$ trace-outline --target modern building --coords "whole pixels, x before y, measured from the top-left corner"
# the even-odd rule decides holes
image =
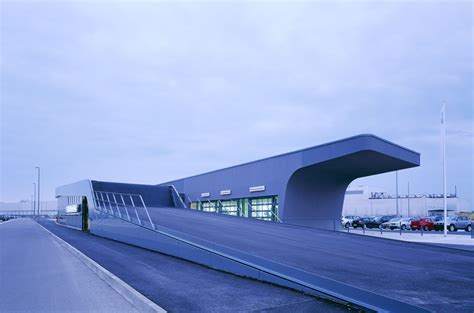
[[[332,229],[339,227],[339,221],[342,211],[345,192],[350,182],[357,178],[418,166],[421,158],[418,153],[387,141],[373,135],[361,135],[309,148],[283,154],[231,167],[156,185],[144,185],[90,181],[81,182],[60,187],[56,191],[60,209],[64,209],[66,205],[83,203],[82,197],[86,197],[91,216],[97,214],[94,209],[99,199],[106,202],[122,203],[116,199],[100,199],[97,192],[115,192],[140,195],[140,202],[149,207],[180,207],[244,217],[248,217],[286,223]]]
[[[378,215],[389,215],[396,214],[404,216],[427,216],[432,214],[436,214],[437,210],[442,210],[444,206],[444,199],[442,194],[399,194],[398,199],[398,213],[397,210],[397,196],[391,194],[380,188],[367,186],[349,186],[346,191],[343,209],[343,215],[371,216]],[[460,212],[468,212],[472,210],[469,203],[466,199],[461,198],[455,193],[451,193],[447,195],[447,209],[450,214],[454,214]]]
[[[419,166],[420,154],[372,135],[360,135],[341,140],[190,177],[154,185],[146,185],[105,182],[88,179],[56,188],[56,194],[60,211],[59,222],[88,231],[93,234],[145,248],[184,259],[216,269],[296,289],[314,295],[324,295],[377,311],[421,312],[411,304],[327,278],[303,269],[314,265],[312,261],[321,251],[312,249],[308,251],[300,247],[308,246],[319,236],[328,241],[342,239],[338,236],[349,235],[342,232],[326,231],[339,229],[344,197],[348,186],[355,178]]]

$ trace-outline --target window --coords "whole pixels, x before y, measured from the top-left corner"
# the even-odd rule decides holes
[[[250,207],[251,217],[264,220],[271,221],[278,221],[278,210],[277,195],[272,197],[266,197],[249,199]]]
[[[238,200],[227,200],[223,201],[220,201],[221,209],[220,207],[220,212],[223,214],[237,216],[242,216],[241,210],[239,206],[238,205]]]
[[[235,216],[248,217],[270,221],[279,221],[278,216],[278,196],[271,196],[269,197],[247,198],[243,198],[224,200],[215,200],[192,202],[190,205],[191,209],[218,213]]]

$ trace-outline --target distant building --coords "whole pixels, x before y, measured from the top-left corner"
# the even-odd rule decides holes
[[[396,196],[389,193],[380,188],[365,186],[349,186],[346,191],[343,208],[343,215],[354,215],[365,216],[378,215],[397,214],[396,205]],[[398,203],[399,215],[408,216],[419,216],[435,214],[443,209],[443,194],[412,194],[408,195],[404,194],[399,194]],[[447,194],[447,207],[450,214],[464,211],[464,212],[472,210],[467,200],[460,198],[455,194]]]
[[[16,215],[16,214],[23,215],[29,215],[33,214],[33,202],[29,200],[23,200],[18,202],[0,202],[0,214],[10,213]],[[40,212],[46,215],[50,215],[55,212],[57,212],[57,200],[50,200],[48,201],[41,201],[41,205]]]

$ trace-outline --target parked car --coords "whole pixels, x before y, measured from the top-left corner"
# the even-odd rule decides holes
[[[383,215],[385,216],[376,217],[376,219],[380,222],[378,223],[382,224],[396,218],[400,218],[400,216],[394,215]]]
[[[0,221],[7,221],[11,219],[12,219],[12,217],[7,215],[1,215],[0,217]]]
[[[400,227],[400,222],[401,218],[399,217],[391,219],[390,220],[381,224],[381,227],[385,229],[392,229],[392,230]]]
[[[360,219],[360,217],[358,216],[343,216],[341,219],[341,226],[342,224],[345,228],[349,228],[352,224],[354,220]]]
[[[354,221],[353,223],[353,227],[356,228],[361,227],[361,228],[365,226],[367,228],[379,228],[381,224],[380,221],[380,217],[366,217]]]
[[[355,219],[352,223],[353,228],[355,228],[355,229],[360,227],[363,228],[365,224],[371,220],[373,219],[369,217],[365,217],[363,218]]]
[[[434,224],[436,220],[436,218],[434,217],[422,217],[424,218],[416,219],[412,220],[410,224],[410,228],[413,230],[420,230],[422,229],[426,231],[429,231],[434,229]]]
[[[402,218],[402,221],[401,219],[400,224],[402,226],[400,226],[402,230],[406,230],[411,228],[411,222],[415,219],[417,218],[411,217],[407,218]]]
[[[456,231],[459,229],[463,229],[468,232],[472,232],[472,222],[469,218],[468,216],[450,216],[447,220],[447,227],[449,231]],[[435,230],[444,230],[444,219],[435,222],[434,227]]]
[[[385,223],[391,220],[396,218],[400,218],[400,216],[394,215],[384,215],[382,216],[377,216],[373,219],[374,223],[374,225],[372,225],[372,228],[381,228],[383,223]],[[378,225],[375,225],[375,223],[378,223]]]
[[[410,227],[411,221],[415,218],[406,218],[398,217],[392,219],[387,222],[382,223],[382,228],[387,229],[399,229],[401,228],[403,230],[409,229]]]

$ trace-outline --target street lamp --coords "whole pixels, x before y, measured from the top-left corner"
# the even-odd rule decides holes
[[[33,208],[33,216],[35,215],[36,209],[36,183],[32,182],[34,183],[32,183],[34,187],[34,193]]]
[[[396,171],[396,214],[398,217],[399,213],[399,202],[398,204],[399,200],[398,187],[398,171]]]
[[[40,212],[40,168],[39,166],[34,168],[38,169],[37,170],[38,184],[38,218],[39,220]]]

